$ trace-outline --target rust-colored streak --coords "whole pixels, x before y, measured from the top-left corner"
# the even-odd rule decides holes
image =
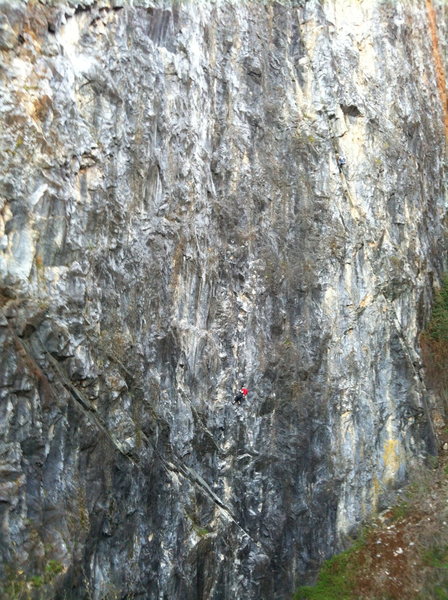
[[[448,98],[447,94],[445,73],[439,43],[436,14],[432,0],[426,0],[426,6],[432,43],[432,51],[435,67],[437,86],[442,104],[445,129],[445,134],[448,139]]]

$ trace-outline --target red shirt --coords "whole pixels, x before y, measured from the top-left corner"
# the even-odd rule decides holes
[[[241,392],[242,392],[244,396],[247,396],[248,392],[248,389],[246,388],[241,388]]]

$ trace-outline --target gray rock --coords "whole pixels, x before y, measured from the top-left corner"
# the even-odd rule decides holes
[[[2,2],[0,125],[2,158],[0,177],[0,365],[0,560],[2,567],[38,576],[52,559],[62,566],[45,589],[48,598],[250,599],[287,598],[298,584],[310,581],[322,560],[337,550],[366,517],[386,504],[414,467],[435,447],[418,339],[429,313],[433,289],[446,263],[443,221],[446,212],[443,164],[445,135],[425,6],[415,3],[317,3],[205,2],[196,4],[161,2]],[[251,391],[240,407],[231,402],[242,383]],[[340,174],[337,153],[348,161]]]

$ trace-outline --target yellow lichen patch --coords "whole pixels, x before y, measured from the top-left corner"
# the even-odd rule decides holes
[[[372,507],[375,511],[376,510],[378,505],[378,500],[381,490],[381,485],[377,477],[375,476],[374,475],[372,482]]]
[[[367,294],[360,302],[359,304],[359,308],[364,308],[370,304],[373,300],[373,296],[371,294]]]
[[[401,463],[401,449],[399,441],[395,439],[388,439],[384,447],[383,458],[385,470],[383,479],[385,484],[386,483],[393,480],[400,467]]]
[[[34,119],[40,121],[44,121],[50,109],[51,105],[51,100],[48,95],[44,95],[39,98],[34,98],[32,102],[33,104],[32,115]]]

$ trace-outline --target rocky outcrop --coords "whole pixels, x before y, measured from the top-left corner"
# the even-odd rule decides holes
[[[418,343],[444,259],[444,126],[427,7],[418,2],[334,1],[173,3],[68,1],[0,2],[1,98],[0,244],[1,304],[0,554],[6,583],[19,573],[53,573],[41,582],[53,598],[286,599],[370,512],[378,508],[434,446]],[[250,388],[249,398],[239,408],[230,402],[242,382]],[[344,155],[347,163],[339,173],[336,155]]]

